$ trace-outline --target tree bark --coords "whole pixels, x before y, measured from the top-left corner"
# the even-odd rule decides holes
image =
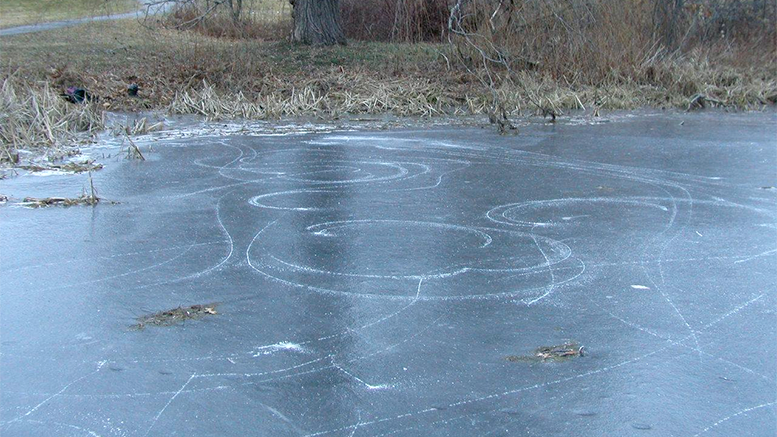
[[[345,44],[346,40],[340,22],[339,0],[289,0],[292,6],[293,24],[292,41],[312,45],[324,45]]]

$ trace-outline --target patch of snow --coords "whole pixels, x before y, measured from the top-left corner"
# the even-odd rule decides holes
[[[254,357],[258,357],[262,355],[267,355],[272,354],[279,351],[288,351],[300,353],[305,353],[306,351],[304,347],[296,343],[288,342],[285,341],[274,344],[260,347],[251,352]]]

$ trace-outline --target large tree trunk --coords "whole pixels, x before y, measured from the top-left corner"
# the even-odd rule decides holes
[[[346,40],[340,22],[339,0],[289,0],[293,8],[293,23],[292,41],[315,45],[324,45],[345,44]]]

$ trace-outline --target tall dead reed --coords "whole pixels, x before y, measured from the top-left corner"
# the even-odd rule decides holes
[[[104,126],[103,112],[93,103],[71,104],[67,102],[45,82],[37,86],[23,83],[13,76],[2,78],[0,89],[0,161],[15,163],[19,160],[17,150],[24,149],[56,148],[70,144],[87,134]]]

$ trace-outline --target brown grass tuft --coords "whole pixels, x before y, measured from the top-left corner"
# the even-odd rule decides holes
[[[8,76],[3,79],[0,88],[0,162],[18,163],[18,149],[31,150],[45,148],[56,148],[72,144],[104,126],[103,112],[94,103],[78,104],[69,104],[46,82],[39,84],[26,84],[12,76]]]

